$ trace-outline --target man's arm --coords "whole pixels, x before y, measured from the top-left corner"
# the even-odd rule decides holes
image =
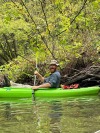
[[[34,86],[31,88],[35,90],[41,88],[46,88],[44,89],[52,87],[51,86],[51,84],[49,83],[45,83],[43,84],[42,84],[38,86]]]

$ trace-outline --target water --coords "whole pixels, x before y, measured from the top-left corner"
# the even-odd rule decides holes
[[[33,101],[31,99],[11,100],[5,100],[0,99],[0,133],[93,133],[99,130],[100,130],[100,99],[99,97],[95,97],[91,96],[93,97],[82,97],[78,98],[62,99],[40,99]]]

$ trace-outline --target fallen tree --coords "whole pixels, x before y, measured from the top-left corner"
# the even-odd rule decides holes
[[[63,83],[67,85],[71,85],[72,84],[77,83],[81,86],[79,87],[85,87],[89,86],[100,85],[100,66],[93,66],[95,65],[92,66],[88,68],[86,68],[83,70],[75,72],[75,74],[74,75],[69,77],[65,75],[63,77],[62,75],[61,83]]]

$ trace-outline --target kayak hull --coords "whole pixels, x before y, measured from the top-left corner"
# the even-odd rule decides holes
[[[5,88],[0,88],[0,98],[28,98],[32,97],[32,89],[30,88],[22,88],[8,87],[3,87]]]
[[[94,95],[98,95],[100,90],[100,87],[89,87],[85,88],[75,89],[66,90],[62,90],[61,88],[54,90],[56,89],[48,90],[44,90],[36,91],[34,95],[36,96],[34,97],[47,97],[50,98],[48,97],[52,98],[51,97],[55,98],[56,97],[60,98],[61,96],[61,98],[66,97],[72,97],[83,96]]]
[[[37,97],[43,98],[42,97],[46,98],[44,97],[49,98],[54,98],[58,97],[58,98],[62,97],[60,98],[67,97],[83,96],[94,95],[98,95],[100,91],[100,87],[98,86],[93,86],[95,87],[89,87],[76,89],[64,90],[60,89],[62,88],[54,89],[53,88],[51,89],[47,88],[49,89],[42,88],[38,90],[36,90],[33,92],[34,91],[30,88],[22,88],[12,87],[8,87],[0,88],[0,98],[31,98],[32,96]]]

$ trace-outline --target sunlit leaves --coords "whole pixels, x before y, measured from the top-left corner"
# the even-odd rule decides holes
[[[99,19],[100,15],[99,4],[99,0],[91,0],[87,1],[83,9],[82,9],[84,2],[85,1],[78,0],[74,1],[70,0],[46,0],[46,2],[37,0],[31,0],[33,1],[29,1],[25,2],[25,7],[22,3],[18,2],[13,3],[11,2],[5,2],[0,5],[0,38],[1,44],[7,46],[6,41],[3,37],[3,34],[6,34],[10,46],[14,46],[10,44],[15,41],[17,49],[17,53],[19,54],[26,55],[33,55],[38,56],[38,60],[41,62],[46,62],[50,60],[55,57],[59,61],[61,62],[62,67],[64,63],[67,64],[72,61],[76,58],[80,58],[82,52],[84,53],[85,52],[89,59],[94,60],[94,53],[98,53],[96,52],[99,51]],[[0,50],[0,54],[4,53],[2,52],[4,51]],[[42,8],[41,3],[41,1],[43,6]],[[13,33],[13,37],[11,36]],[[62,33],[59,35],[57,34]],[[7,49],[7,47],[4,48]],[[15,66],[14,67],[17,69]]]

